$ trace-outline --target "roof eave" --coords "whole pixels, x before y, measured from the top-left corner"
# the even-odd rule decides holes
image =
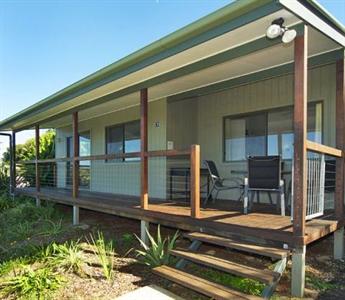
[[[0,122],[0,130],[10,130],[14,123],[20,119],[25,118],[28,114],[33,113],[38,109],[40,109],[67,95],[94,83],[114,73],[118,72],[138,63],[143,60],[158,53],[163,50],[173,46],[198,35],[212,28],[220,25],[225,22],[238,17],[269,3],[276,3],[276,0],[248,0],[246,1],[236,1],[188,25],[166,36],[131,54],[109,65],[74,83],[46,98]]]

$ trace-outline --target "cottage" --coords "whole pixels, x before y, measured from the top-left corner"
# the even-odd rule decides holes
[[[156,223],[189,231],[188,236],[193,242],[190,250],[196,250],[201,241],[271,257],[278,261],[272,278],[263,280],[268,284],[263,296],[269,298],[288,260],[292,256],[292,295],[302,297],[304,292],[305,258],[308,245],[330,234],[334,234],[334,258],[344,258],[344,204],[345,86],[344,65],[345,29],[314,0],[239,0],[84,78],[0,123],[0,130],[12,132],[12,193],[35,196],[38,206],[41,199],[67,204],[73,207],[73,224],[79,223],[79,207],[141,220],[143,239],[149,223]],[[19,161],[15,159],[16,134],[23,130],[36,129],[36,150],[39,145],[39,129],[56,129],[55,159],[41,159],[37,150],[35,161]],[[193,284],[194,280],[184,272],[162,266],[156,273],[216,298],[228,297],[233,292],[203,283],[205,289]],[[264,277],[264,275],[236,267],[236,272],[249,277]],[[202,263],[200,256],[190,257],[187,252],[174,254]],[[23,168],[32,175],[21,176]],[[207,261],[210,266],[217,267],[215,262]],[[231,179],[228,184],[223,177]]]

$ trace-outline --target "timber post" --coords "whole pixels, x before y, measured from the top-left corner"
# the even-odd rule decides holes
[[[12,133],[12,164],[11,166],[12,170],[12,174],[11,183],[13,194],[12,192],[13,196],[15,194],[16,184],[16,133],[14,130]]]
[[[40,173],[38,161],[40,158],[39,147],[40,149],[40,134],[39,130],[40,130],[38,123],[35,127],[35,156],[36,160],[35,163],[36,189],[36,205],[38,208],[41,204],[39,196],[41,184],[40,179]]]
[[[140,154],[141,164],[140,181],[141,179],[140,200],[140,205],[142,209],[147,210],[148,208],[148,158],[147,154],[148,148],[148,92],[147,88],[140,89],[140,129],[141,149]],[[148,241],[147,231],[149,227],[149,222],[141,220],[141,238],[147,245]]]
[[[200,218],[200,146],[198,145],[192,145],[191,148],[190,161],[191,165],[190,174],[190,181],[191,179],[190,186],[191,216],[194,218]]]
[[[72,195],[75,201],[78,198],[79,194],[79,161],[76,159],[79,155],[79,142],[78,121],[78,112],[74,112],[72,116],[73,139],[73,158],[72,162],[73,170],[72,184],[73,182],[72,191]],[[73,205],[73,225],[78,225],[79,223],[79,206],[77,205]]]
[[[336,148],[342,150],[343,154],[342,156],[336,158],[336,178],[335,201],[335,211],[336,219],[342,224],[341,228],[334,232],[334,259],[344,259],[344,229],[343,225],[344,219],[344,163],[345,137],[345,82],[344,69],[345,61],[343,57],[337,61],[336,66]]]
[[[304,25],[303,34],[297,36],[294,42],[294,132],[294,165],[293,174],[294,178],[293,187],[294,192],[293,203],[293,233],[295,242],[294,249],[292,256],[292,267],[291,290],[292,296],[297,297],[303,297],[305,284],[305,260],[306,248],[304,244],[306,213],[307,189],[307,150],[306,146],[307,136],[307,78],[308,67],[307,63],[308,59],[308,26]]]

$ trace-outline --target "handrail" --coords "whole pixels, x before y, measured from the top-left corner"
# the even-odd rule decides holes
[[[74,158],[72,157],[58,158],[50,159],[28,160],[21,161],[17,161],[16,164],[34,164],[37,162],[38,164],[51,163],[62,162],[85,161],[105,160],[109,160],[125,158],[141,158],[141,152],[133,152],[131,153],[107,154],[101,155],[79,156]],[[186,150],[161,150],[149,151],[145,153],[145,156],[150,157],[164,157],[183,156],[190,155],[191,151],[190,148]]]
[[[342,150],[332,147],[331,147],[318,143],[307,140],[306,142],[306,146],[307,150],[318,153],[323,154],[324,154],[336,157],[342,157],[343,155],[343,154]]]
[[[149,151],[145,153],[145,156],[150,157],[162,157],[183,156],[190,155],[191,151],[190,149],[185,149],[187,150],[165,150]]]
[[[30,160],[25,160],[17,161],[14,163],[19,164],[35,164],[36,162],[40,164],[41,163],[48,163],[63,162],[72,161],[73,159],[74,158],[70,158],[64,157],[66,158],[60,158],[48,159]]]

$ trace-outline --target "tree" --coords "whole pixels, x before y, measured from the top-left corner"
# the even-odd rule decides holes
[[[39,153],[40,159],[46,159],[55,158],[55,130],[48,130],[40,136],[40,142]],[[16,161],[34,160],[36,158],[35,147],[35,139],[30,137],[24,144],[20,144],[16,145]],[[8,148],[3,154],[3,161],[8,164],[10,161],[10,153]]]
[[[50,159],[55,158],[55,130],[48,130],[40,136],[39,159]],[[20,144],[16,145],[16,161],[28,161],[36,159],[35,146],[35,139],[30,137],[24,144]],[[35,184],[35,164],[21,164],[16,167],[17,173],[27,185],[34,186]],[[40,167],[40,174],[41,182],[51,186],[53,183],[51,179],[54,175],[53,174],[55,165],[50,164],[45,164]],[[3,161],[5,165],[9,165],[10,161],[10,153],[8,148],[7,151],[3,153]]]

